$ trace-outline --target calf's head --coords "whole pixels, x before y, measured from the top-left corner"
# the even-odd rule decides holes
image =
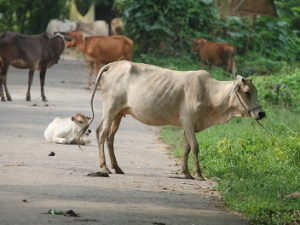
[[[78,113],[72,117],[71,116],[71,120],[75,123],[73,124],[78,128],[80,128],[77,130],[80,130],[85,127],[88,123],[88,121],[92,118],[87,116],[86,116],[80,113]],[[89,132],[90,134],[90,131]]]
[[[257,91],[256,87],[252,84],[252,79],[245,78],[241,77],[243,76],[237,75],[237,79],[234,84],[232,90],[230,94],[231,98],[231,104],[239,110],[243,116],[250,116],[256,120],[259,120],[265,117],[266,115],[259,103],[257,96]]]

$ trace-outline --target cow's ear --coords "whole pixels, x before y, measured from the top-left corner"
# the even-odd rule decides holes
[[[230,96],[231,97],[239,88],[239,83],[237,82],[235,82],[231,91]],[[239,76],[239,75],[238,74],[238,76]]]
[[[86,115],[86,119],[89,120],[92,118],[88,116],[87,117]]]
[[[244,79],[241,75],[237,75],[237,79],[238,81],[242,81],[243,83]]]

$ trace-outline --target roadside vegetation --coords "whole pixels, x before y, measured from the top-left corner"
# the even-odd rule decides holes
[[[297,1],[271,0],[276,5],[278,18],[257,16],[242,76],[251,77],[258,90],[258,98],[268,116],[261,121],[265,129],[250,118],[235,118],[225,124],[210,127],[197,135],[200,151],[199,158],[205,178],[218,180],[218,186],[214,188],[220,191],[223,197],[221,203],[227,208],[241,212],[248,218],[251,224],[300,224],[300,94],[300,7]],[[240,0],[170,0],[166,1],[154,0],[141,1],[135,0],[113,0],[113,8],[123,19],[126,25],[126,35],[134,40],[134,50],[133,61],[151,64],[175,70],[199,70],[200,60],[198,54],[192,53],[190,39],[202,37],[210,41],[229,42],[237,48],[236,63],[239,75],[252,22],[252,17],[233,11]],[[27,34],[35,34],[43,32],[49,20],[55,18],[68,18],[67,0],[46,1],[44,7],[40,7],[40,0],[1,0],[0,5],[0,33],[7,31],[14,31]],[[162,128],[160,136],[170,147],[170,153],[182,159],[183,132],[181,128],[169,126]],[[220,80],[228,80],[233,79],[221,69],[213,67],[213,78]],[[88,9],[93,0],[75,0],[76,4]],[[94,0],[96,5],[109,4],[110,0]]]

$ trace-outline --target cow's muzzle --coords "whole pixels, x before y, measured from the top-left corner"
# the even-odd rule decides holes
[[[252,114],[256,115],[255,114],[257,113],[250,113],[253,111],[260,109],[260,110],[254,118],[257,120],[259,120],[263,119],[266,115],[267,114],[263,111],[261,106],[256,106],[258,107],[255,107],[251,109],[247,110],[249,114],[253,117]]]

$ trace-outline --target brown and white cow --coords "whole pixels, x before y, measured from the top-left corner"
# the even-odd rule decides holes
[[[251,80],[238,76],[236,81],[217,81],[207,72],[202,70],[198,71],[189,71],[183,72],[170,70],[150,65],[130,62],[126,61],[119,61],[104,66],[98,74],[94,91],[92,95],[91,106],[93,112],[93,102],[96,90],[97,84],[101,82],[101,94],[103,107],[102,120],[96,131],[97,135],[100,160],[100,166],[104,173],[111,173],[107,167],[104,152],[104,142],[106,141],[111,161],[112,168],[118,173],[124,173],[118,165],[114,152],[113,144],[115,135],[117,131],[122,118],[125,114],[129,114],[136,119],[144,124],[158,126],[171,125],[183,127],[184,131],[184,155],[182,171],[187,179],[194,179],[188,170],[188,155],[191,149],[194,157],[194,171],[196,180],[204,180],[201,173],[199,165],[198,156],[199,149],[195,134],[213,125],[224,123],[235,117],[251,117],[256,120],[264,118],[266,114],[262,109],[257,98],[257,91]],[[94,112],[92,118],[88,125],[83,129],[79,137],[87,130],[94,118]]]
[[[132,55],[133,43],[131,39],[124,36],[106,36],[108,37],[100,36],[94,36],[84,37],[81,32],[74,31],[72,32],[66,32],[66,34],[70,35],[73,41],[66,42],[66,48],[72,47],[76,47],[84,56],[86,60],[89,64],[89,76],[88,87],[91,87],[92,77],[94,66],[96,63],[96,76],[101,68],[101,64],[105,64],[120,60],[131,60]]]
[[[60,33],[58,33],[53,36],[48,36],[47,34],[33,35],[24,35],[11,32],[1,34],[0,39],[0,96],[2,101],[6,101],[3,91],[3,85],[5,90],[7,99],[9,101],[13,100],[12,99],[8,90],[6,80],[7,72],[10,65],[16,68],[23,69],[29,69],[28,89],[26,96],[26,100],[31,101],[30,90],[34,73],[35,70],[40,70],[40,75],[41,95],[43,101],[47,101],[44,92],[44,84],[45,80],[46,70],[53,65],[58,63],[58,61],[65,48],[65,40],[71,40],[71,38]]]
[[[207,63],[210,67],[210,72],[212,75],[212,67],[215,66],[225,66],[225,67],[227,71],[231,71],[234,77],[235,77],[236,73],[235,59],[236,49],[233,45],[227,43],[215,42],[210,42],[204,39],[205,38],[200,38],[198,39],[191,39],[191,43],[193,44],[192,51],[197,52],[198,52],[201,59],[201,64],[200,69],[204,69],[204,67]]]

